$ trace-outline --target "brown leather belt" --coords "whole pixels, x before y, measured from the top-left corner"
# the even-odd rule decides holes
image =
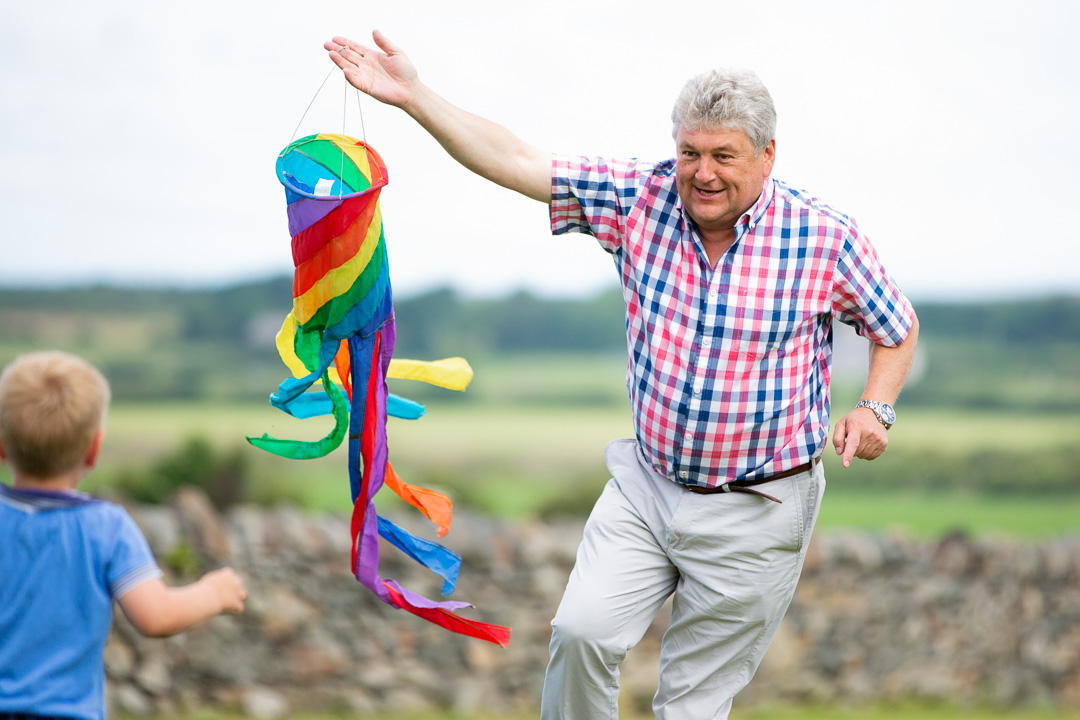
[[[774,502],[781,503],[778,498],[753,488],[752,486],[760,485],[810,471],[820,459],[816,458],[810,461],[784,471],[759,479],[733,481],[714,487],[705,487],[685,485],[686,490],[696,494],[710,494],[738,492],[758,495]]]

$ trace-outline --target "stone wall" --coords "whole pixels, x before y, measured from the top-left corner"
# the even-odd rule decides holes
[[[245,615],[221,617],[167,640],[141,638],[119,613],[106,653],[109,705],[113,711],[146,716],[222,707],[269,719],[301,711],[365,713],[449,708],[463,713],[528,711],[538,705],[552,617],[571,568],[582,528],[582,521],[506,524],[460,512],[445,543],[464,557],[457,596],[477,605],[470,617],[513,627],[508,649],[457,636],[375,600],[350,574],[348,519],[280,509],[237,508],[221,517],[198,492],[184,491],[170,507],[130,507],[173,585],[191,580],[202,571],[228,563],[244,576],[251,594]],[[933,542],[881,535],[828,533],[814,538],[794,601],[755,680],[739,698],[740,705],[779,701],[877,702],[911,698],[1009,706],[1080,707],[1080,537],[1031,544],[1014,540],[972,540],[957,535]],[[623,699],[628,707],[647,708],[655,688],[659,642],[666,619],[666,608],[622,668]],[[380,573],[430,597],[436,597],[441,583],[392,548],[384,548]],[[409,530],[431,537],[425,521],[412,512],[392,518]]]

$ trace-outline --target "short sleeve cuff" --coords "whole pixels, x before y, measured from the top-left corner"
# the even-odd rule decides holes
[[[900,345],[905,341],[910,333],[914,323],[915,313],[914,308],[905,296],[901,295],[903,306],[901,314],[902,320],[902,330],[898,333],[894,333],[895,345]]]
[[[874,313],[865,318],[861,318],[843,314],[840,318],[853,326],[858,334],[875,343],[884,347],[897,347],[905,341],[911,330],[915,315],[914,308],[905,296],[894,288],[895,296],[881,300],[873,306]]]
[[[552,155],[551,190],[552,198],[549,208],[551,231],[553,235],[575,232],[594,234],[578,200],[571,190],[570,175],[572,163],[568,156]]]
[[[163,573],[159,567],[155,564],[145,565],[135,569],[118,579],[111,589],[112,598],[119,598],[131,590],[147,581],[162,577]]]

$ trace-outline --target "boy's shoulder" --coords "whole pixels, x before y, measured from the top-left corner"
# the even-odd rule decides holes
[[[39,562],[47,548],[70,561],[65,567],[80,567],[91,574],[84,578],[87,583],[102,583],[112,597],[117,597],[135,581],[161,575],[146,537],[133,516],[122,505],[77,491],[56,492],[9,487],[0,483],[0,547],[5,542],[14,542],[13,547],[25,548],[26,552],[13,554],[8,563],[33,564]],[[54,541],[60,536],[72,538],[75,545],[85,549],[69,557],[72,544]]]

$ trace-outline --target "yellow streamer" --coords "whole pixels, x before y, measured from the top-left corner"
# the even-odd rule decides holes
[[[294,315],[290,313],[285,319],[276,337],[276,346],[282,360],[291,372],[295,378],[304,378],[312,372],[306,368],[295,352],[294,341],[296,326]],[[343,384],[335,367],[331,365],[328,369],[331,381],[340,386]],[[321,385],[321,379],[315,382]]]
[[[464,391],[472,380],[473,370],[467,361],[459,356],[435,361],[423,361],[403,359],[392,359],[387,370],[387,378],[416,380],[453,390]]]
[[[435,361],[424,361],[392,358],[387,371],[387,378],[415,380],[457,391],[464,391],[473,379],[473,370],[467,361],[459,356]],[[295,353],[294,340],[296,325],[294,316],[291,312],[285,319],[276,337],[276,346],[283,362],[296,378],[306,377],[310,372]],[[329,370],[331,381],[339,385],[343,385],[335,368],[331,366]]]

